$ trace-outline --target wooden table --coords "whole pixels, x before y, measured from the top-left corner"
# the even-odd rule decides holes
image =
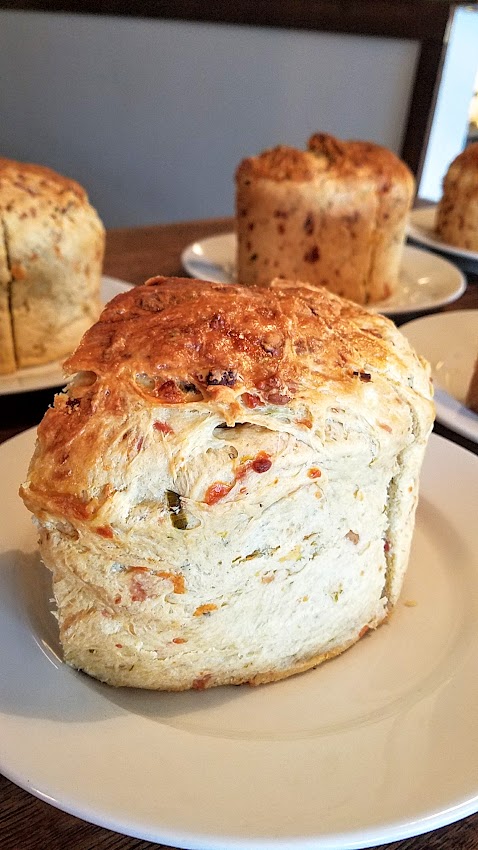
[[[120,835],[82,821],[58,810],[33,797],[0,775],[0,850],[83,850],[147,850],[166,846]],[[194,240],[232,229],[232,219],[218,219],[160,226],[114,230],[108,233],[104,273],[137,284],[156,274],[183,275],[180,259],[181,250]],[[478,814],[428,834],[385,845],[392,850],[478,850]],[[53,398],[54,390],[43,390],[35,392],[9,396],[0,398],[0,442],[39,422],[46,408]],[[478,276],[468,275],[469,285],[463,296],[445,310],[478,308]],[[437,424],[436,431],[478,454],[477,444],[458,436]]]

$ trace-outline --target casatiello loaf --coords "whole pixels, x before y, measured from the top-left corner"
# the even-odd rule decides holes
[[[390,321],[320,289],[278,280],[267,287],[224,286],[192,280],[156,278],[113,299],[65,365],[68,372],[78,374],[40,423],[36,448],[21,495],[38,522],[42,558],[52,572],[64,656],[68,663],[110,684],[176,690],[246,682],[255,684],[276,680],[310,668],[339,653],[384,621],[399,596],[409,555],[418,490],[419,471],[433,419],[429,370]]]
[[[379,301],[391,295],[397,285],[408,213],[414,196],[415,181],[408,167],[388,149],[366,141],[342,141],[326,134],[314,134],[305,151],[282,145],[242,161],[236,172],[236,211],[238,280],[244,283],[267,283],[274,277],[301,279],[363,304]]]
[[[448,169],[443,181],[443,194],[437,208],[436,229],[441,239],[450,245],[473,251],[478,253],[478,141],[466,147],[464,151],[454,159]]]
[[[75,348],[85,330],[97,319],[101,309],[100,288],[105,238],[104,228],[96,212],[89,203],[86,192],[78,183],[44,167],[0,158],[0,374],[12,372],[19,368],[40,365],[66,356]]]

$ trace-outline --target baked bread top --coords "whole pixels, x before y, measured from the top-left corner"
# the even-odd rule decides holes
[[[457,172],[468,171],[478,176],[478,142],[468,144],[461,153],[454,159],[450,165],[446,176],[454,177],[458,176]]]
[[[446,228],[449,223],[446,218],[448,214],[465,217],[470,213],[469,205],[471,200],[475,204],[478,196],[478,141],[467,146],[451,163],[443,179],[443,195],[438,206],[442,219],[438,221],[438,225]],[[472,223],[476,227],[476,218]]]
[[[387,191],[394,182],[403,183],[411,195],[414,191],[415,183],[413,175],[406,165],[390,150],[382,146],[366,141],[343,141],[324,133],[316,133],[309,138],[307,150],[302,151],[292,147],[281,145],[263,152],[257,156],[246,158],[240,164],[236,172],[236,179],[247,179],[248,176],[278,181],[306,182],[324,178],[340,180],[345,180],[358,177],[378,183],[382,191]]]
[[[101,379],[123,382],[140,392],[164,402],[177,403],[190,400],[192,394],[207,399],[235,400],[244,391],[255,391],[264,403],[285,404],[298,392],[316,393],[317,372],[322,380],[339,382],[344,390],[354,391],[356,386],[352,366],[368,366],[400,381],[407,353],[406,346],[389,348],[394,334],[391,323],[379,316],[371,316],[357,305],[333,296],[306,284],[289,283],[278,279],[272,283],[270,289],[214,284],[188,279],[156,277],[112,300],[103,311],[98,323],[86,333],[77,349],[64,365],[67,375],[81,370],[95,372]],[[155,385],[145,390],[137,376],[145,374]]]
[[[54,220],[74,207],[81,207],[88,204],[88,198],[85,190],[75,181],[61,175],[47,167],[0,158],[0,213],[6,213],[16,212],[21,219],[49,216]]]
[[[269,288],[229,286],[186,279],[155,278],[114,298],[104,309],[98,323],[88,330],[75,353],[64,363],[67,374],[78,373],[64,394],[59,395],[38,428],[38,442],[30,473],[30,485],[23,495],[31,511],[50,510],[67,518],[87,519],[109,498],[108,472],[102,469],[111,448],[111,439],[117,433],[118,423],[139,411],[156,407],[187,405],[189,410],[202,409],[204,404],[228,425],[253,420],[266,427],[272,413],[280,427],[311,444],[321,438],[331,408],[354,408],[358,417],[369,416],[386,441],[395,427],[412,409],[418,432],[429,432],[432,405],[429,372],[391,321],[321,289],[281,280],[273,281]],[[127,453],[134,450],[133,436],[113,451]]]

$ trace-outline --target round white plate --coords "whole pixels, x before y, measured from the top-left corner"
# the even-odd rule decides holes
[[[478,356],[478,310],[459,310],[420,318],[399,327],[417,352],[427,359],[431,366],[435,390],[435,399],[437,418],[444,425],[470,439],[478,442],[478,415],[463,405],[472,374],[475,361]]]
[[[419,243],[434,250],[468,261],[467,268],[478,270],[478,252],[476,252],[450,245],[442,240],[435,230],[435,222],[437,205],[420,208],[411,211],[407,229],[407,234],[410,238]]]
[[[242,686],[172,694],[113,689],[63,665],[49,604],[49,582],[36,553],[36,534],[28,513],[16,495],[33,447],[34,434],[30,430],[0,447],[4,499],[0,519],[0,770],[13,781],[45,801],[93,823],[147,840],[197,850],[342,850],[372,846],[432,830],[478,811],[478,736],[475,729],[478,710],[478,568],[476,538],[476,506],[478,499],[478,457],[432,434],[424,466],[412,557],[403,595],[389,623],[334,660],[300,676],[256,688]]]
[[[466,287],[466,281],[462,273],[456,266],[440,257],[416,247],[404,245],[398,288],[394,294],[387,299],[368,306],[369,310],[395,316],[435,309],[453,301],[462,295]],[[232,231],[193,243],[184,250],[181,257],[183,266],[190,275],[198,279],[222,283],[234,283],[236,275],[235,261],[236,251],[236,235]]]
[[[0,375],[0,396],[36,390],[46,389],[63,385],[65,381],[62,365],[63,360],[58,360],[50,363],[18,370],[12,374]],[[130,288],[131,284],[108,276],[103,276],[101,283],[101,296],[103,303],[106,303],[116,295]]]

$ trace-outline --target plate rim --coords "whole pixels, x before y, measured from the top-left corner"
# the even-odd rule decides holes
[[[403,247],[403,257],[410,258],[417,256],[443,268],[445,263],[447,272],[455,278],[456,282],[455,288],[446,295],[436,300],[428,300],[426,304],[418,305],[387,306],[386,300],[363,308],[373,312],[378,312],[391,317],[405,316],[425,313],[445,306],[457,300],[465,292],[467,285],[467,280],[461,269],[448,258],[436,254],[422,247],[405,243]],[[235,230],[230,230],[195,240],[185,247],[181,253],[181,263],[184,270],[191,276],[196,277],[192,263],[201,259],[196,249],[213,244],[230,244],[231,254],[235,247],[237,237]],[[231,284],[235,283],[226,269],[226,275],[229,279],[225,281],[211,279],[213,282]],[[198,278],[206,281],[212,278],[202,276]],[[210,262],[211,268],[217,264]]]
[[[66,382],[62,375],[62,363],[66,357],[35,367],[29,367],[25,369],[19,369],[12,373],[0,376],[0,397],[14,395],[29,392],[39,391],[63,386]],[[112,276],[102,274],[101,279],[101,286],[117,289],[108,297],[101,300],[105,303],[121,292],[128,291],[134,284],[128,282]],[[47,373],[43,381],[41,377],[35,379],[35,374],[29,375],[32,370],[37,370],[40,375],[43,369]],[[22,379],[26,382],[22,385],[14,384],[15,380]],[[13,382],[10,386],[9,381]]]
[[[454,432],[478,444],[478,415],[469,410],[457,399],[445,390],[438,386],[435,391],[436,418],[440,423]],[[400,330],[408,339],[407,329],[413,330],[426,324],[431,326],[459,320],[459,316],[475,316],[478,325],[478,308],[471,308],[444,312],[418,317],[401,325]],[[424,358],[428,359],[427,353],[418,349],[415,341],[410,341],[413,346]],[[458,410],[450,410],[450,404],[453,408],[455,404],[459,406]],[[446,402],[450,398],[450,403]],[[470,419],[470,413],[473,418]]]
[[[438,236],[435,238],[430,236],[424,232],[420,224],[419,219],[431,219],[435,216],[438,204],[432,204],[422,207],[418,207],[410,212],[406,231],[409,238],[423,245],[445,254],[473,262],[478,263],[478,252],[452,245],[442,240]]]
[[[413,820],[398,820],[382,829],[376,826],[369,829],[343,831],[332,835],[271,837],[266,838],[257,836],[245,840],[241,837],[228,837],[202,834],[195,837],[188,832],[167,829],[160,833],[152,830],[150,826],[138,829],[138,815],[120,823],[95,812],[92,806],[79,809],[77,805],[55,799],[34,784],[34,780],[20,776],[0,762],[3,774],[28,792],[61,810],[105,828],[146,840],[163,842],[180,847],[186,847],[190,850],[223,850],[235,848],[246,850],[272,850],[277,847],[307,850],[344,850],[380,844],[415,836],[454,822],[476,812],[478,808],[478,786],[464,799],[450,801],[450,805],[438,812],[424,813]],[[469,464],[470,454],[475,464],[478,458],[464,448],[433,433],[430,439],[435,451],[449,453],[452,457],[447,459],[451,462],[459,456],[460,462]],[[21,441],[25,442],[24,451],[30,444],[37,429],[30,429],[5,442],[0,448],[0,455],[12,452]],[[472,564],[474,577],[478,588],[478,574]],[[0,713],[0,723],[4,723]]]

